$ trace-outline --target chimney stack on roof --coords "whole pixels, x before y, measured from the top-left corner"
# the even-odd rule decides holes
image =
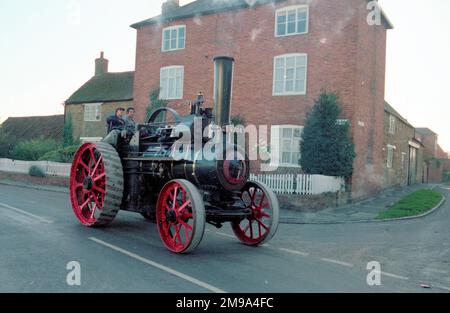
[[[108,73],[108,66],[109,62],[108,60],[104,58],[104,52],[102,51],[99,58],[95,60],[95,76],[103,75],[104,74]]]
[[[172,11],[180,7],[179,2],[179,0],[166,0],[162,5],[162,15],[164,16],[171,12]]]

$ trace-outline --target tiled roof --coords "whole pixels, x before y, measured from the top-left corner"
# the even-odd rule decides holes
[[[144,26],[153,24],[164,23],[186,18],[189,18],[197,16],[209,15],[218,13],[246,8],[272,3],[283,2],[287,0],[198,0],[183,6],[171,10],[164,15],[160,15],[131,25],[132,28],[138,29]],[[388,29],[394,28],[393,26],[384,12],[382,12],[384,21]]]
[[[134,100],[133,99],[134,72],[124,72],[120,73],[107,73],[96,76],[93,77],[72,95],[65,103],[66,105],[77,104],[103,102],[124,101]]]
[[[56,140],[61,139],[64,125],[64,115],[56,115],[52,116],[45,116],[23,117],[16,117],[8,118],[1,126],[2,130],[9,134],[13,135],[18,141],[23,140],[28,140],[38,138],[52,138]]]
[[[408,126],[413,127],[408,121],[406,118],[405,118],[395,109],[387,102],[385,102],[385,111],[395,116],[403,122],[408,125]]]

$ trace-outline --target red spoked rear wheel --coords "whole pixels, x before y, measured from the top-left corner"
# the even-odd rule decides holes
[[[121,161],[115,149],[107,143],[85,143],[79,149],[75,155],[71,170],[70,187],[71,201],[74,213],[79,221],[84,225],[89,227],[106,225],[112,222],[120,209],[123,195],[123,175]]]
[[[185,180],[174,180],[165,185],[160,194],[157,205],[156,216],[159,234],[167,249],[175,253],[185,254],[193,251],[200,243],[203,237],[205,229],[205,209],[203,199],[197,188],[191,183]]]
[[[232,225],[232,229],[239,240],[243,243],[250,246],[258,246],[271,240],[277,231],[279,223],[279,205],[276,195],[265,184],[254,182],[248,182],[241,192],[241,199],[246,207],[251,210],[251,215],[242,220],[233,222]]]

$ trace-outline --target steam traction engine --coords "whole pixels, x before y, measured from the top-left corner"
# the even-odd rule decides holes
[[[105,226],[111,224],[120,210],[136,212],[148,219],[156,222],[161,239],[169,250],[176,253],[188,253],[194,250],[200,243],[204,234],[206,222],[220,228],[225,223],[230,222],[235,235],[243,243],[250,246],[257,246],[269,241],[277,231],[279,220],[279,204],[275,195],[265,184],[249,181],[249,163],[244,147],[223,144],[219,149],[211,149],[214,158],[202,157],[203,149],[210,139],[204,130],[210,128],[213,123],[223,128],[230,124],[231,94],[234,59],[225,57],[217,57],[215,61],[214,109],[202,109],[203,97],[199,96],[198,100],[191,104],[191,115],[183,117],[179,116],[176,111],[168,108],[162,108],[155,111],[146,124],[138,125],[137,133],[120,136],[125,133],[116,129],[100,143],[84,143],[77,152],[72,166],[70,183],[71,201],[75,215],[82,224],[89,227]],[[176,144],[180,139],[180,133],[187,129],[200,136],[200,149],[195,148],[194,139],[191,140],[190,151],[180,151]],[[200,125],[200,132],[193,125]]]

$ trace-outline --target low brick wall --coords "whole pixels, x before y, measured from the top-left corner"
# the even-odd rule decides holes
[[[278,195],[278,199],[282,208],[285,209],[306,212],[310,211],[311,212],[317,211],[322,209],[342,206],[348,204],[350,200],[350,193],[344,192],[339,192],[337,193],[327,193],[320,195],[303,196],[297,195]]]

